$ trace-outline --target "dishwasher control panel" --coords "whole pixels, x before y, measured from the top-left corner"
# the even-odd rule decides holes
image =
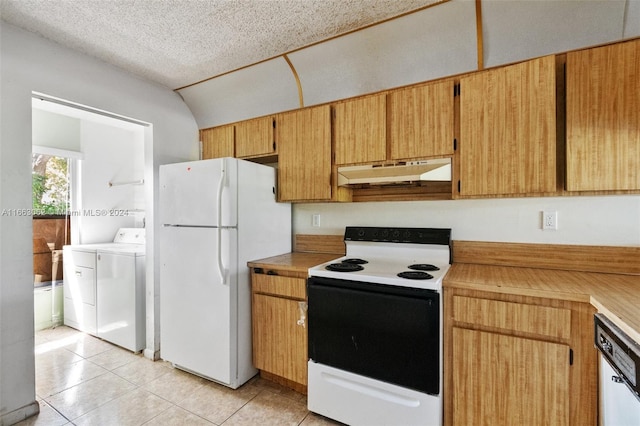
[[[615,371],[619,374],[620,378],[632,391],[640,401],[640,344],[634,341],[618,327],[614,324],[604,315],[599,313],[594,315],[595,337],[595,345]]]

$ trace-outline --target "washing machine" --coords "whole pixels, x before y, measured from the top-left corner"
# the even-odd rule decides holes
[[[65,274],[64,297],[64,324],[70,326],[135,352],[143,351],[145,343],[145,230],[141,228],[120,228],[115,236],[113,242],[106,243],[71,245],[63,247]]]

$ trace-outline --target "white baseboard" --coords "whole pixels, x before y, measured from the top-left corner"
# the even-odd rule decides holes
[[[20,408],[15,410],[8,413],[3,414],[0,418],[0,426],[12,425],[33,416],[38,414],[40,411],[39,403],[37,401],[33,401],[33,402]]]
[[[143,356],[151,360],[156,361],[160,359],[160,353],[159,351],[155,351],[152,349],[145,348],[143,352]]]

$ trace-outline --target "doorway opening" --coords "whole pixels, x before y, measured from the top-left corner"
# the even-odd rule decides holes
[[[120,227],[144,227],[147,192],[145,182],[145,141],[147,124],[40,94],[33,93],[32,102],[33,253],[34,275],[34,318],[35,330],[54,327],[64,323],[64,260],[62,251],[63,245],[111,242]]]

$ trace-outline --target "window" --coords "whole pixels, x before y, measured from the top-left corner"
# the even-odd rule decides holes
[[[73,159],[65,157],[63,153],[45,153],[41,151],[32,153],[33,249],[34,287],[45,286],[52,282],[63,280],[61,249],[65,244],[69,244],[69,225],[71,174]]]
[[[37,153],[32,153],[32,176],[33,216],[67,215],[70,207],[70,177],[69,179],[70,161],[68,158],[45,154]]]

